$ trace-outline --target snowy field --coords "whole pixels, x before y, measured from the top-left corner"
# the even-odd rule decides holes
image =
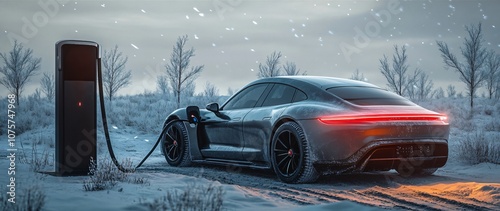
[[[127,179],[117,182],[105,190],[95,191],[85,191],[83,182],[90,178],[86,176],[70,177],[55,177],[33,172],[34,170],[45,171],[53,171],[54,138],[53,107],[48,103],[36,103],[26,100],[26,107],[18,112],[18,122],[24,122],[24,132],[16,137],[16,205],[23,211],[22,202],[31,196],[31,202],[43,202],[43,210],[153,210],[169,200],[167,196],[175,196],[187,192],[194,194],[203,201],[209,200],[210,194],[220,197],[223,210],[378,210],[382,209],[425,210],[500,210],[500,158],[498,148],[500,140],[500,103],[493,100],[477,98],[472,118],[468,117],[467,99],[450,99],[419,102],[423,107],[449,114],[452,128],[449,142],[450,156],[447,164],[432,176],[413,178],[400,178],[395,171],[333,176],[326,177],[313,184],[286,184],[279,182],[273,172],[269,171],[219,166],[196,166],[184,168],[169,167],[159,149],[135,172],[126,175]],[[158,108],[169,108],[170,104],[163,101],[152,101],[154,95],[119,97],[112,106],[110,125],[111,137],[118,160],[130,159],[136,165],[155,143],[159,130],[159,124],[168,112],[159,116]],[[13,209],[5,207],[8,178],[7,171],[9,164],[5,131],[1,133],[2,149],[0,153],[0,161],[2,192],[2,210]],[[102,128],[98,128],[98,163],[110,162],[104,139]],[[157,108],[148,114],[135,114],[128,111],[147,104]],[[41,107],[36,114],[29,112],[31,103]],[[467,144],[480,147],[464,149]],[[138,121],[145,121],[140,126]],[[1,124],[2,129],[7,127]]]

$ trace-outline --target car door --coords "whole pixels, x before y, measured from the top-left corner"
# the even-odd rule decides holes
[[[272,88],[260,105],[259,105],[254,108],[246,115],[242,124],[244,133],[243,136],[244,142],[243,156],[245,160],[252,161],[267,161],[269,150],[267,151],[272,130],[273,122],[279,119],[284,110],[292,103],[296,89],[290,86],[282,84],[274,84]]]
[[[244,145],[242,127],[242,122],[244,118],[248,113],[256,104],[266,90],[268,84],[257,84],[246,88],[235,95],[228,101],[223,106],[218,113],[213,113],[211,119],[205,121],[205,131],[207,139],[207,147],[201,149],[201,152],[204,157],[213,158],[233,160],[243,160],[242,152]]]

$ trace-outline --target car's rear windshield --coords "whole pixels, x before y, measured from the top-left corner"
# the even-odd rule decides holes
[[[414,105],[412,102],[392,92],[377,88],[373,87],[334,87],[326,89],[328,92],[351,103],[358,105],[368,106],[373,105]]]

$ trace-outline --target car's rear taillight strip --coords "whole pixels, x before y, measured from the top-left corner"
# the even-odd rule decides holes
[[[370,114],[366,115],[342,115],[322,117],[318,120],[326,124],[359,124],[366,123],[389,122],[437,122],[448,123],[448,119],[446,115],[436,114]]]

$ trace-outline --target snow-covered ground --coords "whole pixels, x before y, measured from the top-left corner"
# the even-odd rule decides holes
[[[412,178],[401,178],[394,171],[334,176],[325,177],[313,184],[285,184],[279,181],[271,171],[215,166],[197,166],[182,168],[169,167],[158,148],[137,172],[131,173],[130,177],[143,179],[145,183],[120,182],[109,190],[97,191],[84,191],[83,183],[88,177],[84,176],[72,177],[55,177],[33,172],[25,161],[30,161],[35,147],[37,157],[42,157],[43,152],[48,152],[51,164],[54,151],[53,144],[54,128],[49,126],[26,131],[15,139],[18,147],[16,165],[16,199],[19,203],[26,195],[28,189],[38,189],[45,194],[45,210],[149,210],[144,204],[158,199],[175,190],[181,192],[196,185],[211,185],[224,189],[223,208],[229,210],[368,210],[391,209],[418,210],[500,210],[500,165],[491,163],[469,164],[462,159],[459,149],[461,141],[476,131],[488,127],[493,129],[485,132],[486,136],[496,138],[500,133],[498,129],[499,106],[486,103],[480,107],[472,120],[473,129],[467,129],[469,123],[452,119],[463,109],[453,110],[452,102],[436,105],[431,102],[422,102],[424,106],[448,112],[452,121],[452,129],[449,142],[450,148],[450,157],[447,164],[432,176]],[[130,126],[111,125],[110,130],[114,148],[119,160],[129,157],[136,165],[153,145],[157,138],[157,134],[143,132]],[[6,142],[1,142],[5,145],[0,152],[0,182],[4,201],[8,179],[7,170],[10,163],[7,159]],[[109,157],[101,130],[98,134],[98,159],[104,160]],[[40,170],[53,170],[53,166],[49,164]],[[5,134],[0,136],[1,140],[7,140]],[[488,124],[497,124],[492,127]]]

